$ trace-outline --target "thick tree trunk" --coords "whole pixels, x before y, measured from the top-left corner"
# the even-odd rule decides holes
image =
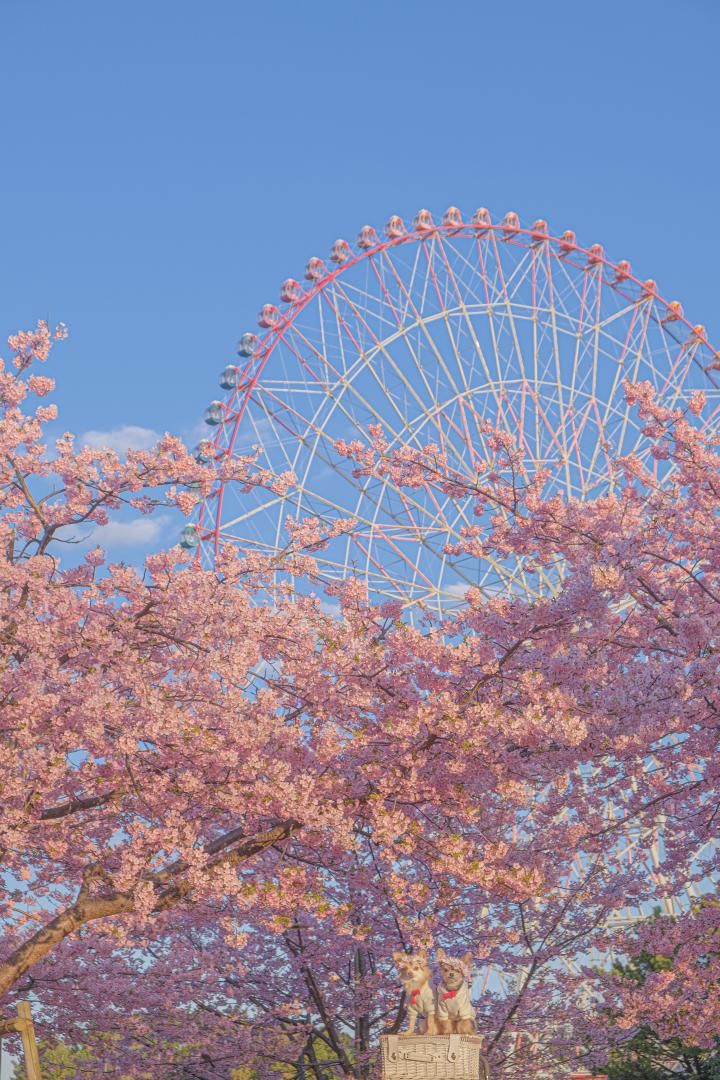
[[[58,915],[22,945],[15,950],[6,961],[0,964],[0,995],[7,993],[28,970],[44,958],[67,937],[86,923],[97,919],[132,911],[133,907],[132,897],[126,894],[116,893],[108,897],[96,898],[85,898],[82,889],[77,902]]]
[[[135,901],[130,893],[114,892],[98,897],[89,895],[89,886],[93,876],[90,870],[75,903],[60,913],[45,926],[15,950],[0,966],[0,996],[9,992],[26,972],[43,959],[67,937],[84,925],[95,920],[132,912]],[[212,854],[239,840],[237,846],[225,851],[209,863],[206,872],[210,875],[216,868],[236,865],[271,847],[301,828],[299,822],[290,819],[275,823],[265,831],[249,837],[241,837],[239,830],[234,830],[208,844],[205,851]],[[164,911],[186,898],[192,890],[188,881],[177,881],[167,886],[168,876],[181,874],[187,867],[183,862],[147,879],[161,888],[153,908],[154,912]]]
[[[365,1012],[356,1017],[355,1028],[355,1044],[356,1056],[358,1063],[357,1068],[358,1080],[369,1080],[370,1074],[370,1066],[366,1059],[370,1046],[370,1015]],[[360,946],[356,951],[355,960],[355,985],[362,990],[363,980],[369,972],[368,954],[366,949]]]

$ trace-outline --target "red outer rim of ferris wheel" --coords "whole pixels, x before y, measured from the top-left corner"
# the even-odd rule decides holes
[[[642,294],[647,284],[621,265],[608,259],[598,244],[587,249],[566,237],[557,237],[538,229],[485,221],[481,222],[443,223],[409,229],[401,235],[388,238],[352,254],[319,278],[296,300],[288,302],[286,310],[258,341],[257,345],[239,375],[238,384],[225,405],[225,416],[211,442],[217,456],[231,456],[247,404],[275,347],[283,341],[285,334],[296,318],[326,287],[353,267],[366,260],[395,248],[426,241],[439,234],[447,236],[483,237],[489,234],[501,234],[502,243],[531,249],[545,245],[559,249],[555,257],[583,272],[596,270],[612,272],[612,276],[604,279],[604,283],[629,302],[636,300],[627,290],[628,285],[636,286]],[[683,313],[675,312],[672,321],[685,327],[690,333],[684,343],[664,326],[666,331],[682,349],[693,343],[706,348],[714,359],[720,361],[720,354],[713,349],[704,332],[704,327],[694,326]],[[214,536],[214,553],[217,557],[220,540],[220,526],[225,482],[217,490],[216,526],[203,534],[202,525],[205,508],[203,503],[197,525],[198,535],[204,540]],[[645,293],[668,310],[673,310],[671,303],[660,294],[652,281],[652,291]],[[219,443],[221,432],[229,421],[233,426],[227,446],[221,450]],[[695,360],[711,386],[719,389],[720,385],[710,374],[707,368]],[[241,392],[243,398],[233,414],[231,409]]]

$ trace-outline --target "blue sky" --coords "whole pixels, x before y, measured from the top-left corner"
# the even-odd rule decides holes
[[[392,211],[411,217],[421,205],[439,212],[452,203],[469,212],[485,204],[495,216],[515,208],[524,222],[545,216],[554,232],[574,228],[581,243],[602,242],[611,258],[629,258],[640,277],[654,276],[666,298],[680,298],[691,321],[705,323],[713,340],[720,341],[720,243],[717,43],[720,37],[718,0],[602,0],[389,2],[186,0],[1,0],[0,31],[4,84],[0,307],[1,336],[40,317],[68,323],[71,335],[54,364],[63,429],[105,431],[126,425],[192,435],[207,401],[216,396],[217,376],[264,301],[277,302],[279,285],[342,235],[352,241],[364,222],[381,227]]]

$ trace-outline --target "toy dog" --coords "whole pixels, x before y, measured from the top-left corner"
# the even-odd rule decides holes
[[[437,1023],[440,1034],[473,1034],[475,1030],[475,1012],[471,1003],[469,986],[471,979],[471,967],[472,957],[469,953],[461,958],[454,958],[447,955],[443,949],[438,949],[437,954],[441,983],[437,990]]]
[[[437,1031],[435,997],[430,983],[431,973],[427,955],[424,951],[414,954],[408,954],[396,951],[393,955],[401,983],[408,999],[408,1023],[407,1034],[414,1034],[419,1018],[422,1023],[422,1030],[419,1034],[436,1035]]]

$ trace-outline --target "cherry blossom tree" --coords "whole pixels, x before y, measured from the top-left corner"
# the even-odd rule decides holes
[[[696,395],[686,411],[663,409],[646,386],[625,387],[644,422],[658,468],[619,460],[614,491],[588,505],[543,496],[543,475],[524,475],[512,439],[488,428],[491,468],[472,483],[450,472],[439,448],[391,454],[377,428],[365,444],[339,445],[362,473],[391,474],[398,484],[435,486],[448,498],[475,501],[477,522],[460,541],[469,556],[522,559],[525,574],[553,577],[557,589],[534,600],[468,591],[465,608],[444,620],[412,626],[397,605],[373,607],[356,580],[334,587],[337,615],[321,605],[313,551],[353,522],[309,520],[290,530],[285,558],[309,588],[268,598],[269,566],[257,556],[227,549],[207,571],[176,548],[147,558],[142,570],[108,562],[99,549],[68,561],[63,546],[125,506],[140,514],[170,505],[187,514],[210,489],[214,475],[167,435],[155,450],[127,455],[75,447],[67,434],[48,452],[43,431],[55,417],[50,405],[23,412],[26,396],[50,393],[51,381],[28,371],[49,354],[52,334],[44,324],[10,340],[16,367],[0,376],[0,562],[3,809],[0,832],[6,890],[1,909],[0,993],[36,997],[52,1030],[74,1045],[93,1033],[104,1043],[107,1075],[175,1069],[177,1076],[228,1077],[239,1063],[270,1077],[279,1058],[299,1075],[369,1078],[381,1030],[399,1028],[405,1005],[388,960],[395,948],[440,945],[474,954],[480,975],[479,1023],[496,1070],[508,1077],[569,1061],[579,1049],[588,1062],[642,1023],[679,1025],[669,1006],[667,973],[645,984],[642,999],[599,967],[603,955],[633,947],[617,915],[706,888],[717,868],[712,833],[718,801],[716,648],[720,637],[717,452],[692,423],[704,402]],[[682,920],[640,923],[637,946],[672,952],[696,1042],[718,1031],[714,1008],[696,1009],[717,978],[712,957],[716,907],[695,903]],[[284,489],[293,478],[269,476],[249,458],[227,465],[236,481]],[[333,1066],[312,1061],[320,1045]],[[657,862],[635,856],[656,846]]]
[[[187,562],[177,549],[147,558],[142,573],[122,564],[108,565],[98,548],[66,565],[61,548],[126,504],[142,514],[166,504],[187,512],[210,487],[211,477],[169,436],[153,452],[131,452],[123,462],[112,451],[75,450],[71,436],[62,435],[49,454],[42,431],[56,417],[53,405],[22,412],[27,395],[48,395],[52,380],[28,372],[32,363],[47,359],[54,336],[43,324],[10,340],[16,370],[4,370],[0,384],[0,525],[3,619],[3,814],[0,828],[6,889],[0,912],[4,932],[0,991],[27,994],[48,982],[66,986],[103,940],[136,950],[152,929],[172,925],[168,913],[233,899],[238,922],[279,892],[309,918],[331,913],[351,925],[351,908],[339,909],[326,873],[371,836],[396,891],[418,863],[467,877],[501,893],[530,895],[543,877],[534,857],[508,858],[507,844],[474,835],[479,793],[491,780],[462,757],[449,769],[442,743],[431,731],[468,698],[466,682],[436,668],[445,654],[440,633],[425,639],[397,620],[398,612],[371,610],[353,582],[341,593],[342,620],[329,617],[314,599],[287,598],[269,606],[255,603],[265,572],[258,561],[225,551],[213,573]],[[248,458],[236,480],[279,485],[287,479],[264,476]],[[514,813],[497,800],[499,836],[507,831]],[[289,550],[295,569],[313,573],[312,559]],[[319,542],[310,522],[297,544]],[[288,847],[297,839],[301,850],[288,867]],[[415,934],[430,934],[430,921],[420,919]],[[403,880],[396,869],[400,855],[408,862]],[[252,881],[240,871],[253,864]]]

